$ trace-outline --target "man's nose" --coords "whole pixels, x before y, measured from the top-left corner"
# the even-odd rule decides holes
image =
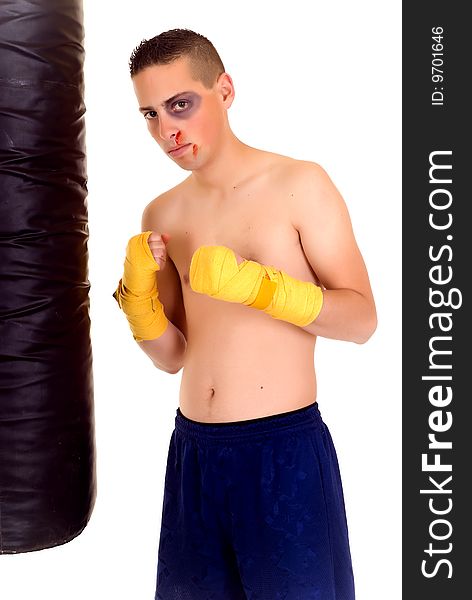
[[[178,135],[179,129],[177,125],[173,119],[163,114],[159,119],[158,126],[158,135],[162,140],[167,142],[173,139]]]

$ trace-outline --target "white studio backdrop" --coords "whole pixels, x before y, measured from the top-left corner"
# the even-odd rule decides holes
[[[160,149],[149,134],[143,117],[139,114],[128,70],[129,55],[141,40],[175,27],[190,28],[212,40],[235,84],[236,97],[229,114],[233,131],[242,141],[259,148],[322,164],[338,188],[348,205],[356,237],[367,266],[378,309],[379,326],[373,337],[364,345],[319,338],[315,352],[319,407],[336,444],[343,482],[358,600],[398,600],[401,596],[401,64],[401,2],[301,0],[218,3],[202,0],[166,4],[149,0],[122,2],[84,0],[86,112],[89,227],[89,267],[95,400],[98,492],[93,516],[81,535],[63,546],[37,552],[0,557],[0,598],[7,600],[106,600],[153,600],[166,461],[178,400],[181,373],[172,375],[157,370],[133,340],[125,319],[112,296],[122,272],[126,242],[140,230],[142,210],[152,199],[187,176]]]

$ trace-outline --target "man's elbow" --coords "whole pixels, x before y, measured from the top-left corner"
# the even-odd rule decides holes
[[[376,313],[370,319],[366,321],[362,329],[358,333],[358,337],[352,341],[358,344],[363,344],[367,342],[372,336],[376,330],[378,323]]]
[[[181,365],[176,367],[170,368],[169,368],[165,371],[170,374],[177,374],[183,367],[183,365]]]
[[[156,368],[170,374],[177,374],[183,367],[183,363],[181,364],[171,365],[167,365],[161,364],[153,360],[152,362]]]

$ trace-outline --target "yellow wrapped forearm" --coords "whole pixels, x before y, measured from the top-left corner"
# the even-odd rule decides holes
[[[134,338],[137,342],[158,338],[163,334],[169,324],[164,312],[164,308],[158,297],[156,272],[160,269],[152,254],[147,241],[152,231],[148,231],[132,237],[127,244],[123,275],[113,296],[127,317]]]
[[[245,260],[238,265],[234,252],[225,246],[201,246],[193,254],[190,267],[189,279],[192,290],[219,299],[239,303],[261,310],[274,318],[286,321],[302,327],[312,322],[318,315],[322,307],[323,299],[322,289],[311,282],[300,281],[273,267],[263,265],[251,260]]]

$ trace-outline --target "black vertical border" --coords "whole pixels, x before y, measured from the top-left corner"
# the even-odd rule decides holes
[[[402,256],[403,278],[403,453],[403,600],[463,599],[471,594],[472,574],[471,494],[472,466],[472,398],[468,376],[472,371],[472,331],[470,315],[470,279],[472,275],[472,219],[467,217],[472,204],[469,176],[472,171],[472,155],[470,149],[472,106],[468,98],[470,64],[471,24],[466,17],[466,3],[434,1],[403,4],[402,92],[403,136],[403,247]],[[421,455],[429,452],[429,463],[434,461],[435,450],[428,450],[428,434],[433,433],[429,422],[430,414],[436,410],[442,410],[442,423],[447,421],[449,410],[452,423],[450,429],[436,435],[438,440],[452,442],[452,448],[439,451],[441,463],[453,465],[450,472],[423,472]],[[444,82],[432,82],[433,28],[443,27]],[[430,154],[436,151],[452,151],[451,155],[438,157],[435,162],[453,165],[451,171],[436,171],[438,177],[452,177],[452,183],[442,185],[429,182]],[[451,370],[429,368],[430,341],[433,336],[451,336],[451,341],[436,340],[436,349],[451,350],[452,354],[442,356],[435,362],[453,365]],[[429,400],[429,391],[434,385],[451,386],[452,400],[448,406],[434,407]],[[430,194],[436,188],[446,188],[453,195],[450,209],[439,211],[430,206]],[[457,304],[462,299],[462,306],[432,308],[429,297],[430,289],[442,290],[446,298],[452,288],[452,303]],[[435,230],[429,225],[430,212],[445,223],[450,212],[453,224],[446,230]],[[441,331],[437,319],[430,323],[428,318],[435,312],[449,313],[441,323],[453,322],[450,332]],[[431,105],[434,86],[444,88],[444,105]],[[429,475],[451,493],[421,494],[420,489],[439,489],[429,481]],[[444,279],[453,273],[449,283],[436,284],[431,281],[430,268],[439,265],[441,270],[433,271],[433,277]],[[426,375],[451,375],[452,380],[423,380]],[[451,512],[441,515],[432,513],[429,504],[431,497],[434,509],[445,510],[452,504]],[[447,194],[439,193],[432,198],[446,202]],[[427,577],[422,573],[422,564],[425,559],[424,569],[435,576]],[[435,519],[445,519],[451,524],[441,523],[432,524]],[[431,529],[436,536],[446,538],[438,541],[431,537]],[[425,553],[431,542],[433,554]],[[432,260],[429,255],[430,247],[434,256],[439,258]],[[451,475],[452,481],[442,484]]]

